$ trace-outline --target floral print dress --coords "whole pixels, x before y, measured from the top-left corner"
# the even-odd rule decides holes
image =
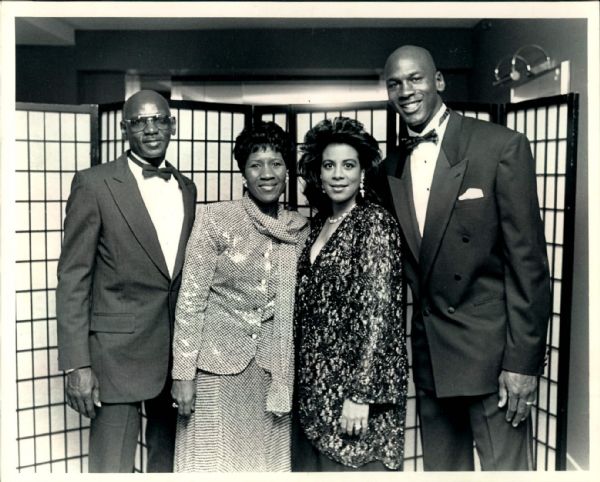
[[[404,323],[403,318],[399,226],[385,208],[369,203],[355,207],[329,239],[311,265],[310,250],[326,220],[317,217],[299,261],[295,319],[297,346],[297,390],[298,420],[305,435],[322,454],[343,465],[357,467],[373,461],[381,461],[388,469],[402,468],[408,370]],[[365,435],[351,436],[341,431],[339,422],[345,398],[358,403],[370,403],[368,431]]]

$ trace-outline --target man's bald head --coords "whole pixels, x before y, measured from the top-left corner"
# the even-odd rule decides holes
[[[437,69],[433,58],[428,50],[422,47],[411,45],[406,45],[398,48],[390,54],[386,62],[384,70],[387,70],[390,65],[397,63],[399,59],[408,58],[419,61],[423,67],[435,73]]]
[[[387,59],[384,71],[389,100],[406,124],[414,130],[420,132],[436,114],[442,105],[442,100],[439,94],[445,89],[445,83],[442,75],[436,68],[435,63],[429,51],[421,47],[410,45],[405,45],[395,50]]]
[[[157,113],[164,113],[170,116],[170,110],[168,102],[163,96],[152,90],[141,90],[129,97],[125,103],[123,109],[123,118],[128,119],[132,117],[137,117],[139,111],[142,110],[142,106],[147,105],[156,107]]]

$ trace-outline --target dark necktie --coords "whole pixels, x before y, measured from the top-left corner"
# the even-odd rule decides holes
[[[400,142],[405,148],[408,153],[409,153],[418,145],[423,142],[432,142],[436,145],[439,141],[439,137],[435,129],[432,129],[423,136],[410,136],[405,138],[401,138]],[[450,109],[446,109],[440,117],[439,121],[438,126],[441,126],[450,113]]]
[[[148,178],[152,177],[157,176],[165,180],[169,180],[174,171],[172,167],[168,167],[158,168],[152,165],[147,163],[143,163],[136,158],[129,152],[127,154],[129,159],[136,164],[142,168],[142,174],[144,178]]]

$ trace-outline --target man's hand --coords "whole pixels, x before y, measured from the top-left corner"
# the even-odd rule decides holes
[[[171,392],[171,395],[177,405],[179,415],[188,417],[195,411],[196,391],[196,385],[195,380],[173,380]]]
[[[353,435],[366,434],[368,429],[369,404],[361,404],[345,398],[343,405],[342,414],[339,421],[341,430],[349,435]]]
[[[507,411],[505,416],[507,422],[512,422],[513,427],[516,427],[529,416],[533,404],[535,400],[537,384],[537,377],[503,370],[499,377],[499,400],[498,407],[503,408],[508,403]]]
[[[75,410],[85,416],[91,418],[96,416],[94,406],[101,407],[99,392],[99,382],[91,367],[82,367],[74,370],[67,375],[66,397],[68,405]]]

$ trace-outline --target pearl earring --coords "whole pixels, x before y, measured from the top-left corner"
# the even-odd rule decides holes
[[[243,187],[246,188],[247,188],[247,180],[245,179],[243,179]]]
[[[365,195],[364,184],[364,172],[361,176],[360,184],[359,188],[361,197],[364,199]]]

